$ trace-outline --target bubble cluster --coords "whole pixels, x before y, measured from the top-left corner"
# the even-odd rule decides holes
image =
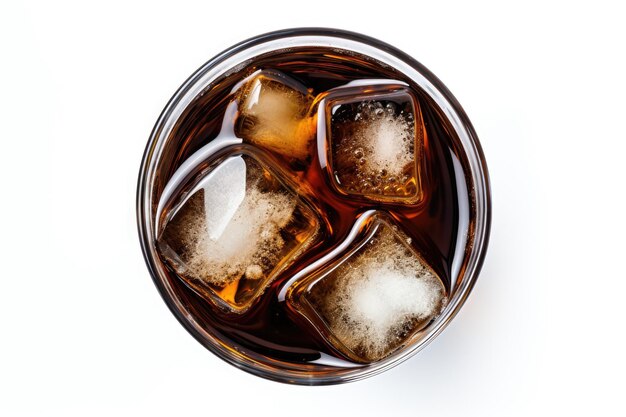
[[[205,217],[202,209],[191,215],[189,220],[179,237],[190,246],[189,254],[185,263],[189,273],[196,278],[212,284],[224,285],[244,275],[249,279],[259,279],[265,276],[279,260],[280,253],[285,244],[280,232],[291,219],[295,206],[295,199],[284,193],[262,192],[253,186],[248,190],[245,198],[219,239],[212,239],[206,231],[205,222]]]
[[[365,101],[353,106],[347,106],[349,110],[344,110],[343,115],[334,118],[332,128],[334,174],[343,188],[352,193],[388,196],[410,196],[416,193],[415,126],[413,112],[399,106],[395,102]],[[351,120],[345,120],[346,116],[351,116]]]
[[[346,261],[315,285],[308,296],[309,302],[322,317],[332,334],[354,355],[366,362],[375,361],[387,356],[409,339],[411,335],[424,326],[439,313],[446,302],[445,291],[441,282],[430,268],[409,248],[405,237],[386,223],[380,223],[380,229],[359,253]]]

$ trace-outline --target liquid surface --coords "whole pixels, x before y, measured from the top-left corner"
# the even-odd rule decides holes
[[[245,277],[240,287],[248,290],[236,301],[236,289],[222,297],[218,294],[234,282],[223,273],[205,287],[189,272],[182,274],[171,254],[161,247],[161,260],[167,268],[171,287],[197,323],[227,345],[260,362],[308,365],[312,372],[323,368],[329,357],[338,358],[344,366],[353,362],[355,366],[379,358],[380,354],[350,356],[307,319],[285,296],[287,284],[311,265],[328,257],[340,244],[348,242],[356,221],[367,212],[384,212],[389,220],[406,237],[408,248],[420,257],[440,282],[442,294],[450,295],[459,270],[453,266],[464,262],[464,248],[458,250],[460,217],[472,224],[471,199],[465,184],[456,184],[467,161],[456,152],[456,139],[448,122],[427,95],[401,73],[370,60],[346,53],[324,49],[303,49],[269,55],[257,60],[247,67],[222,79],[190,104],[173,130],[159,163],[154,202],[163,201],[167,192],[169,204],[154,209],[160,225],[158,238],[163,241],[167,222],[176,223],[175,208],[180,208],[185,196],[205,175],[229,157],[240,155],[256,155],[277,175],[284,207],[300,207],[299,224],[289,232],[294,236],[304,230],[301,240],[307,245],[292,261],[283,265],[263,284],[256,284],[255,275],[270,276],[273,265],[254,267],[240,264],[232,274]],[[419,115],[419,150],[403,144],[386,155],[370,154],[366,161],[399,159],[401,164],[389,166],[394,187],[383,193],[370,182],[352,188],[345,180],[355,172],[336,173],[332,150],[319,146],[316,131],[319,127],[315,97],[356,80],[381,80],[396,80],[404,82],[414,104],[404,96],[382,102],[383,110],[389,108],[386,119],[380,119],[382,140],[389,131],[404,137],[416,134],[413,119]],[[289,88],[254,98],[258,87],[244,82],[260,78],[266,83],[286,84]],[[365,112],[370,119],[377,108],[364,109],[348,102],[336,114],[337,120]],[[433,315],[407,315],[417,337]],[[285,121],[273,127],[268,118],[276,116],[262,113],[263,104],[278,102],[278,117]],[[216,147],[195,165],[185,167],[188,158],[212,145]],[[243,308],[243,313],[206,300],[209,295]],[[392,276],[398,288],[415,288],[416,283],[407,283],[402,277]],[[411,172],[411,162],[403,151],[408,150],[419,162],[418,172]],[[170,235],[168,246],[176,252],[184,252]],[[178,186],[167,190],[181,170],[185,172]],[[300,104],[289,107],[280,104],[283,97]],[[360,300],[369,298],[369,287],[362,290]],[[209,207],[204,200],[193,201],[192,205]],[[296,204],[282,186],[302,201]],[[239,112],[232,111],[232,102],[238,102]],[[402,108],[418,108],[408,113],[401,113]],[[178,221],[180,229],[191,221]],[[469,212],[461,212],[459,207],[469,207]],[[287,132],[297,132],[296,139]]]

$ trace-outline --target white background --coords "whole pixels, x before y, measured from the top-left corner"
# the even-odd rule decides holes
[[[0,286],[0,414],[5,416],[218,415],[230,412],[240,415],[420,415],[471,416],[547,414],[624,415],[624,299],[626,287],[624,199],[626,67],[624,12],[617,2],[522,2],[518,4],[428,1],[402,7],[399,2],[241,1],[166,2],[3,2],[0,8]],[[361,32],[393,44],[418,59],[442,79],[466,109],[481,139],[489,165],[493,189],[493,222],[491,244],[482,274],[465,307],[447,329],[421,353],[395,369],[368,380],[343,386],[311,388],[278,384],[240,372],[209,353],[182,328],[160,298],[145,268],[135,228],[135,185],[141,157],[154,121],[176,88],[202,63],[236,42],[267,31],[296,26],[330,26]]]

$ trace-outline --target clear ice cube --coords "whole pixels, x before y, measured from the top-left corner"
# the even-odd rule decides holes
[[[419,163],[424,137],[424,127],[418,102],[405,84],[400,82],[372,80],[368,83],[360,82],[331,90],[320,104],[319,111],[324,113],[318,118],[318,141],[323,142],[319,149],[326,149],[329,171],[333,184],[342,193],[361,196],[373,200],[385,202],[401,202],[414,203],[419,200],[421,195],[420,168]]]
[[[235,95],[239,103],[239,115],[235,127],[235,134],[245,141],[270,151],[276,152],[288,158],[304,161],[310,159],[315,135],[315,127],[314,118],[308,116],[313,97],[304,85],[288,76],[277,71],[260,70],[245,79],[241,84],[236,87]]]
[[[439,314],[447,302],[446,291],[439,277],[410,244],[410,239],[394,225],[388,217],[378,214],[368,221],[367,232],[361,243],[357,242],[352,251],[339,256],[339,260],[331,263],[296,285],[301,288],[290,292],[290,300],[302,314],[306,316],[331,343],[335,349],[351,360],[367,363],[381,360],[407,344]]]
[[[220,306],[235,312],[244,312],[264,290],[270,282],[304,250],[309,246],[317,233],[319,222],[312,209],[295,195],[265,164],[249,155],[230,156],[204,177],[197,184],[173,210],[159,240],[161,251],[169,264],[184,281],[199,293]]]

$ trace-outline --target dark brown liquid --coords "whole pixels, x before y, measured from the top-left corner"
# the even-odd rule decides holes
[[[425,128],[422,162],[423,198],[417,204],[381,203],[342,196],[333,191],[318,157],[304,163],[287,159],[277,153],[267,152],[271,163],[291,174],[296,182],[307,185],[301,190],[312,190],[315,194],[308,196],[315,204],[322,219],[320,239],[278,277],[251,308],[243,314],[230,313],[217,309],[186,285],[168,265],[171,287],[199,324],[225,344],[259,361],[303,364],[319,360],[321,353],[345,359],[334,349],[286,303],[278,301],[277,293],[284,282],[312,262],[325,255],[345,239],[359,214],[372,209],[381,209],[389,213],[411,239],[411,243],[440,277],[448,291],[452,288],[453,260],[465,255],[456,249],[460,216],[468,217],[472,231],[473,213],[459,213],[460,207],[473,207],[464,183],[459,189],[456,178],[466,178],[462,171],[467,161],[457,150],[457,140],[448,121],[428,96],[407,77],[391,68],[379,66],[376,62],[334,50],[312,48],[272,54],[257,60],[243,70],[225,77],[190,104],[175,127],[159,163],[154,201],[158,201],[165,185],[176,170],[187,158],[219,134],[233,86],[257,69],[277,70],[299,81],[310,89],[314,95],[357,79],[393,79],[407,82],[420,105]],[[323,368],[311,363],[311,371]],[[459,159],[460,165],[452,163],[454,158]]]

